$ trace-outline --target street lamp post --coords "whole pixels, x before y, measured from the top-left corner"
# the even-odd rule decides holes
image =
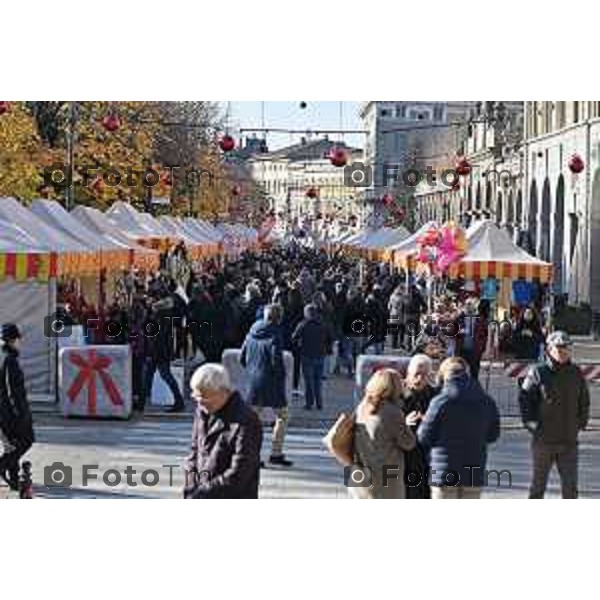
[[[71,101],[69,104],[69,125],[67,131],[67,171],[66,175],[67,179],[65,190],[65,207],[67,211],[72,209],[74,202],[74,172],[75,168],[74,163],[74,151],[76,130],[77,112],[77,102]]]

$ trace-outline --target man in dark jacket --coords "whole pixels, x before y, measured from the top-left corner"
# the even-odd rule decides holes
[[[322,410],[322,386],[325,357],[333,339],[333,332],[329,325],[322,320],[318,307],[314,304],[308,304],[304,310],[304,318],[298,325],[292,336],[292,343],[298,347],[299,351],[305,385],[305,410],[311,410],[314,404],[317,410]]]
[[[0,430],[9,445],[4,447],[2,456],[0,456],[0,475],[9,485],[13,491],[18,490],[19,460],[30,448],[34,441],[33,423],[25,386],[24,375],[21,369],[18,358],[19,354],[18,345],[21,339],[21,334],[17,326],[13,324],[4,324],[2,328],[2,338],[4,355],[0,371]]]
[[[417,431],[418,440],[422,447],[429,451],[431,471],[432,499],[479,499],[481,492],[481,486],[485,484],[484,475],[487,459],[487,445],[496,441],[500,433],[499,415],[495,402],[483,390],[478,382],[470,376],[467,362],[458,356],[444,360],[439,372],[443,382],[442,392],[433,398]]]
[[[228,373],[221,364],[207,363],[195,371],[190,383],[193,398],[198,402],[194,420],[190,456],[186,459],[184,498],[189,499],[258,499],[260,469],[260,452],[262,441],[262,428],[259,418],[243,401],[239,394],[233,390]]]
[[[291,466],[292,462],[286,458],[283,449],[287,425],[289,418],[285,385],[286,376],[283,355],[283,333],[281,327],[283,312],[280,305],[270,304],[265,307],[263,319],[256,322],[251,328],[242,346],[240,358],[241,365],[245,368],[249,381],[249,394],[246,400],[256,408],[257,413],[261,418],[263,407],[270,407],[276,411],[276,419],[273,431],[270,463],[285,466]]]
[[[560,478],[563,498],[577,498],[577,486],[578,456],[577,440],[579,431],[584,430],[588,424],[590,403],[588,385],[580,370],[571,360],[571,340],[564,331],[555,331],[547,338],[547,354],[545,363],[531,368],[522,384],[519,399],[522,417],[526,427],[532,434],[533,475],[529,494],[529,498],[544,498],[548,477],[554,463],[556,463]]]
[[[409,338],[409,350],[412,350],[420,329],[420,323],[421,315],[427,311],[427,304],[414,284],[410,284],[409,293],[403,296],[400,306],[400,312],[399,317],[400,321],[403,325],[403,330]]]
[[[173,357],[173,338],[172,313],[174,306],[173,299],[167,296],[160,299],[153,303],[145,330],[153,333],[147,335],[145,347],[146,353],[146,359],[144,379],[144,387],[147,399],[151,398],[154,374],[156,370],[170,389],[175,401],[174,405],[168,409],[168,412],[179,412],[185,409],[184,400],[178,384],[171,371],[171,361]]]

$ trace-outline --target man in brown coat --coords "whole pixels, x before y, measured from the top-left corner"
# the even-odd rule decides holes
[[[209,499],[258,498],[260,463],[260,453],[262,442],[262,427],[259,419],[253,410],[245,404],[238,392],[233,391],[228,372],[222,365],[208,362],[195,371],[190,383],[193,398],[198,402],[192,431],[191,453],[186,462],[186,473],[184,495],[185,499]]]

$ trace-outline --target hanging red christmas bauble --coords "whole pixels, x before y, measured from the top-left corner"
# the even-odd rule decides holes
[[[400,208],[395,212],[395,216],[398,221],[401,222],[403,221],[405,217],[405,213],[404,209]]]
[[[467,159],[463,157],[458,162],[456,166],[456,171],[459,176],[468,176],[471,170],[471,166]]]
[[[343,148],[335,147],[331,149],[329,154],[329,158],[332,165],[336,167],[342,167],[346,165],[348,161],[348,157],[346,152]]]
[[[6,101],[0,101],[0,115],[2,115],[10,111],[10,102]]]
[[[161,177],[161,180],[164,186],[172,186],[172,178],[170,173],[169,172],[165,172]]]
[[[102,123],[103,127],[109,132],[113,132],[119,129],[121,125],[120,119],[117,115],[113,113],[108,115],[103,118]]]
[[[232,189],[232,195],[235,196],[239,196],[241,192],[241,189],[239,185],[235,185]]]
[[[579,154],[576,153],[571,156],[568,163],[568,167],[573,174],[579,174],[585,169],[585,164],[583,160]]]
[[[389,206],[393,204],[394,200],[393,196],[392,195],[388,193],[383,196],[381,200],[384,206]]]
[[[223,152],[228,152],[232,151],[235,147],[235,141],[233,137],[227,134],[220,139],[219,144],[220,147]]]
[[[318,191],[315,187],[311,187],[307,190],[306,195],[307,197],[313,199],[317,197],[318,195]]]

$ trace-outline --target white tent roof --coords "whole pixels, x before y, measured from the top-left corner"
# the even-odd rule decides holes
[[[471,223],[465,234],[466,238],[469,242],[474,242],[486,229],[488,223],[492,223],[494,222],[488,219],[481,220],[477,220]]]
[[[89,253],[95,249],[88,243],[81,242],[71,235],[63,232],[48,224],[19,202],[13,198],[1,198],[0,203],[0,220],[11,223],[38,243],[48,251],[53,251],[59,253]]]
[[[202,236],[207,237],[211,242],[216,243],[220,242],[222,240],[223,234],[220,232],[210,224],[200,219],[196,219],[189,217],[184,219],[184,223],[193,231],[198,231]]]
[[[156,218],[160,225],[170,237],[179,237],[185,244],[195,246],[196,246],[208,243],[206,239],[202,241],[196,236],[186,229],[185,224],[176,218],[167,215]]]
[[[24,230],[13,223],[4,220],[0,220],[0,252],[5,253],[26,253],[30,254],[41,253],[46,253],[50,250],[43,245],[40,241],[34,238]]]
[[[392,245],[397,244],[411,236],[410,233],[403,227],[401,226],[397,228],[389,228],[385,227],[377,231],[369,238],[360,245],[362,245],[367,248],[385,248]]]
[[[549,264],[527,253],[521,248],[514,244],[507,232],[500,229],[493,221],[485,220],[475,234],[469,241],[469,247],[461,262],[484,262],[489,261],[536,265],[540,266]]]
[[[434,221],[429,221],[423,225],[413,234],[398,244],[394,245],[389,249],[390,251],[399,252],[403,254],[408,254],[417,250],[417,240],[427,231],[432,227],[437,227],[437,223]]]
[[[127,249],[124,246],[108,237],[95,235],[83,222],[67,211],[56,201],[41,199],[35,199],[31,205],[31,211],[48,225],[59,230],[66,235],[73,237],[82,244],[93,247],[94,249],[107,251]]]
[[[147,213],[140,213],[131,205],[122,201],[116,201],[105,214],[129,236],[135,238],[145,238],[168,237],[170,236],[151,215]]]
[[[105,239],[121,249],[132,249],[138,252],[154,252],[151,250],[143,247],[135,243],[130,237],[126,235],[103,213],[97,209],[85,206],[78,206],[70,213],[72,217],[84,225],[89,230],[97,236]]]
[[[376,231],[372,229],[362,229],[353,234],[344,240],[343,244],[350,246],[360,246],[361,243]]]

